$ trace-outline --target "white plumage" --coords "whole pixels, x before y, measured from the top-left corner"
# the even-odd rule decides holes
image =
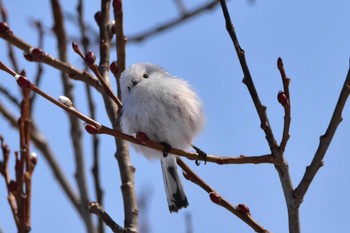
[[[186,150],[190,147],[194,138],[201,130],[204,124],[204,116],[202,110],[201,103],[197,95],[190,87],[186,81],[173,77],[163,69],[156,65],[145,63],[139,63],[131,66],[122,73],[121,80],[121,89],[123,105],[121,120],[121,125],[124,132],[128,134],[134,135],[138,132],[144,132],[152,141],[159,142],[164,142],[175,148]],[[163,174],[169,207],[170,211],[172,212],[188,205],[187,199],[183,190],[181,182],[177,171],[177,167],[174,155],[169,154],[165,159],[163,153],[149,148],[133,144],[133,147],[142,154],[150,158],[160,158],[161,160]]]

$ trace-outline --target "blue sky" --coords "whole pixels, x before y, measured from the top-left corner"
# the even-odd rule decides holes
[[[346,1],[306,1],[280,2],[271,0],[250,2],[233,0],[228,5],[242,47],[246,52],[246,58],[262,103],[267,106],[267,113],[276,138],[280,141],[283,125],[283,110],[276,98],[278,91],[283,89],[276,63],[278,56],[283,58],[286,71],[291,80],[290,86],[292,109],[291,137],[285,153],[294,186],[298,184],[318,145],[319,138],[326,130],[349,66],[350,48],[349,13],[350,2]],[[178,27],[138,44],[127,44],[127,64],[143,61],[159,64],[173,74],[189,81],[202,99],[206,116],[206,126],[202,133],[194,143],[211,155],[259,155],[269,153],[269,149],[253,104],[245,85],[241,82],[243,75],[231,41],[226,31],[221,9],[217,8]],[[340,125],[325,158],[325,166],[321,168],[305,197],[300,210],[302,232],[349,232],[348,213],[350,206],[350,185],[349,152],[350,114],[348,104],[343,111],[344,120]],[[132,164],[136,167],[135,181],[137,193],[149,192],[148,216],[151,232],[185,232],[185,217],[188,213],[192,216],[194,232],[254,232],[226,210],[211,203],[206,193],[198,187],[184,180],[184,185],[190,204],[189,208],[177,214],[170,214],[167,208],[159,161],[149,161],[131,150]],[[244,203],[249,206],[253,217],[263,226],[273,232],[288,232],[286,207],[277,172],[272,165],[230,165],[220,166],[210,163],[205,166],[196,167],[193,162],[189,162],[192,168],[232,204]],[[40,155],[33,179],[32,232],[83,232],[84,228],[76,212],[58,186],[44,159]],[[40,119],[40,128],[46,136],[60,163],[74,188],[74,164],[71,146],[67,138],[69,130],[64,112],[39,97],[35,107],[35,119]],[[149,28],[176,15],[176,8],[172,1],[141,1],[132,0],[124,2],[125,32],[127,36]],[[119,224],[124,222],[119,173],[114,156],[115,149],[112,138],[101,135],[101,175],[105,198],[104,207]],[[37,45],[37,38],[33,28],[28,25],[28,18],[40,19],[48,29],[52,25],[51,12],[47,1],[15,1],[4,1],[9,13],[9,19],[12,30],[30,44]],[[5,232],[15,232],[15,225],[7,203],[4,183],[0,187],[0,228]],[[58,72],[46,66],[41,87],[54,97],[62,94]],[[3,134],[13,150],[18,148],[16,132],[0,116],[0,134]],[[80,82],[76,82],[76,107],[86,113],[87,102],[83,93],[84,87]],[[100,5],[90,2],[86,7],[86,19],[91,27],[96,27],[93,17]],[[100,95],[93,93],[98,104],[98,121],[109,126]],[[17,49],[19,64],[28,70],[28,76],[31,80],[35,72],[35,64],[26,62]],[[16,84],[8,75],[1,74],[1,83],[18,95]],[[48,36],[45,41],[44,50],[57,57],[54,37]],[[67,11],[75,13],[75,1],[66,0],[61,2]],[[90,145],[86,144],[86,164],[89,169],[92,165]],[[82,68],[79,58],[71,52],[68,59],[76,66]],[[90,197],[94,201],[92,178],[89,173]],[[2,61],[7,61],[7,55],[4,51],[0,55]],[[203,1],[196,0],[185,4],[196,5]],[[77,30],[72,24],[67,23],[68,30]],[[88,144],[91,137],[85,133],[84,140]],[[0,43],[0,50],[6,51],[5,43]],[[4,98],[0,95],[0,101],[4,103]],[[112,50],[111,58],[116,57]]]

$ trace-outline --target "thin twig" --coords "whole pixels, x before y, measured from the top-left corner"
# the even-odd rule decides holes
[[[136,35],[134,35],[128,36],[128,42],[140,42],[145,40],[162,32],[181,24],[181,23],[185,22],[194,17],[208,10],[212,10],[219,2],[219,0],[212,0],[192,10],[187,10],[185,14],[182,14],[176,18],[157,26],[153,28]]]
[[[16,72],[19,72],[19,69],[17,61],[15,54],[13,50],[13,48],[9,42],[7,44],[8,50],[8,54],[10,62],[11,61],[13,68]],[[2,21],[9,23],[7,17],[7,12],[3,5],[2,0],[0,0],[0,6]]]
[[[256,231],[256,232],[267,233],[269,232],[255,221],[249,213],[245,213],[241,211],[236,207],[233,206],[208,184],[202,179],[184,163],[181,159],[177,157],[177,163],[182,169],[184,173],[185,178],[198,185],[199,186],[209,194],[213,193],[215,196],[215,201],[211,200],[215,203],[223,207],[232,213],[246,223]]]
[[[284,125],[281,142],[279,148],[280,153],[284,153],[289,137],[290,137],[289,132],[291,121],[291,105],[289,87],[290,80],[287,76],[284,67],[283,62],[281,58],[278,58],[277,65],[281,75],[283,87],[284,90],[283,93],[278,93],[281,95],[285,95],[286,99],[286,101],[283,105],[285,114],[284,117]]]
[[[98,79],[87,72],[79,70],[70,64],[57,59],[50,55],[46,53],[42,53],[41,56],[37,56],[35,60],[37,62],[41,62],[53,67],[67,74],[69,78],[76,80],[82,81],[89,85],[93,87],[98,91],[102,93],[103,89],[99,83]],[[18,37],[10,30],[0,31],[0,38],[2,38],[11,44],[22,50],[25,53],[30,55],[34,47],[29,44]]]
[[[81,126],[78,119],[68,114],[70,125],[71,142],[72,142],[75,159],[76,167],[76,171],[75,176],[79,191],[81,202],[81,208],[85,225],[87,232],[92,233],[95,231],[94,226],[91,215],[89,214],[88,205],[90,201],[89,196],[87,185],[85,168]],[[67,63],[67,46],[66,33],[64,25],[62,8],[59,0],[51,0],[51,5],[54,22],[53,30],[55,33],[57,40],[57,47],[60,60]],[[74,102],[73,85],[70,79],[68,79],[65,73],[61,71],[61,76],[63,87],[64,95]]]
[[[303,177],[294,192],[294,196],[301,202],[310,185],[319,169],[323,166],[323,159],[332,140],[338,126],[342,120],[342,113],[345,105],[350,93],[350,67],[348,72],[341,91],[336,105],[331,119],[325,134],[320,137],[320,142],[315,154],[311,163],[307,168]]]
[[[44,46],[44,33],[41,22],[39,21],[33,21],[33,23],[38,32],[38,48],[43,48]],[[39,86],[42,78],[43,70],[43,66],[41,62],[37,63],[37,66],[34,84],[37,86]],[[35,100],[36,96],[37,95],[32,95],[30,101],[30,105],[32,106],[30,109],[32,113],[33,111],[33,104]]]
[[[129,230],[133,232],[137,232],[138,226],[138,213],[137,200],[135,191],[134,176],[135,169],[131,163],[128,144],[123,140],[119,140],[122,138],[116,138],[116,143],[118,149],[115,155],[118,162],[119,169],[122,183],[122,190],[124,209],[125,224],[124,227]],[[116,52],[117,56],[118,72],[116,80],[118,93],[117,94],[120,99],[120,78],[121,74],[124,70],[126,65],[126,54],[125,49],[126,39],[124,35],[123,14],[123,4],[122,0],[113,0],[112,4],[113,6],[113,10],[115,23],[116,41]],[[117,121],[113,122],[113,127],[114,131],[121,130],[119,119],[121,111],[120,112],[118,108],[117,117]],[[110,120],[115,119],[110,117]]]
[[[109,226],[112,231],[112,232],[121,233],[128,232],[124,229],[113,220],[110,216],[103,208],[99,203],[95,202],[91,202],[89,205],[89,209],[90,213],[92,213],[96,215],[108,226]]]
[[[9,146],[5,143],[4,138],[0,135],[1,148],[3,156],[3,160],[0,166],[0,170],[3,177],[4,177],[5,183],[7,190],[8,195],[7,197],[11,210],[13,217],[17,227],[18,230],[19,228],[19,220],[17,215],[18,211],[17,206],[15,194],[15,190],[9,186],[11,186],[11,181],[9,169],[9,162],[10,150]]]
[[[220,0],[221,6],[226,23],[226,27],[227,31],[230,36],[232,41],[239,60],[244,75],[243,82],[247,87],[251,96],[260,120],[260,126],[264,133],[274,159],[275,168],[278,172],[283,191],[285,198],[288,211],[289,223],[289,227],[290,233],[296,233],[300,232],[299,206],[294,204],[293,187],[292,181],[291,179],[288,165],[284,157],[283,151],[278,150],[279,147],[276,141],[267,116],[266,110],[266,106],[262,105],[249,70],[246,60],[244,50],[240,46],[232,21],[225,0]]]
[[[100,156],[99,155],[99,137],[96,135],[92,135],[93,157],[93,166],[91,170],[93,175],[96,199],[98,203],[103,204],[103,192],[100,181],[99,160]],[[77,6],[78,20],[81,37],[81,41],[85,55],[88,52],[89,40],[86,34],[86,24],[84,20],[84,0],[79,0]],[[85,85],[86,91],[87,100],[88,102],[89,114],[92,119],[96,119],[95,108],[95,103],[92,96],[91,87],[87,84]],[[98,233],[104,233],[104,223],[100,217],[98,220]],[[85,70],[88,69],[86,65]]]
[[[70,201],[80,215],[81,215],[79,204],[80,202],[69,183],[68,179],[65,176],[56,159],[54,154],[51,149],[48,143],[42,134],[36,126],[36,125],[32,120],[31,138],[36,148],[40,151],[43,156],[47,161],[55,177]],[[4,117],[9,122],[11,126],[18,129],[17,119],[5,106],[0,103],[0,112]]]

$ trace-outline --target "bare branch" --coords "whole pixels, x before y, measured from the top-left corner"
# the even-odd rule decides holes
[[[108,226],[109,226],[112,231],[112,232],[121,233],[127,232],[128,231],[124,229],[113,220],[110,216],[103,208],[99,203],[95,202],[91,202],[89,205],[89,209],[90,213],[92,213],[96,215]]]
[[[41,53],[40,56],[34,57],[35,61],[44,63],[53,67],[67,74],[69,78],[82,81],[91,86],[94,87],[97,91],[102,92],[103,90],[102,86],[99,83],[97,78],[93,76],[89,73],[78,69],[74,67],[70,64],[54,58],[54,57],[46,53]],[[25,53],[33,56],[32,52],[34,47],[19,38],[9,29],[7,30],[0,31],[0,38],[2,38],[11,44],[15,46],[25,52]],[[0,24],[4,24],[2,21]]]
[[[306,171],[302,179],[296,189],[295,188],[294,196],[301,202],[310,185],[319,169],[323,166],[323,159],[331,142],[336,131],[338,126],[342,120],[342,112],[350,93],[350,67],[341,91],[336,105],[331,119],[325,134],[320,137],[319,145],[316,151],[312,161],[310,165],[306,169]]]
[[[243,82],[247,87],[251,96],[257,112],[259,116],[261,124],[261,127],[265,134],[266,139],[268,143],[272,154],[274,158],[275,167],[279,175],[280,180],[287,205],[289,221],[289,229],[290,233],[299,233],[300,231],[299,209],[299,205],[295,203],[293,192],[293,186],[290,175],[288,164],[284,157],[283,151],[278,150],[279,147],[276,141],[269,122],[266,112],[266,107],[262,105],[249,70],[246,60],[244,50],[240,46],[227,6],[225,0],[220,0],[221,5],[223,13],[226,23],[226,29],[230,36],[237,54],[239,60],[241,65],[242,70],[244,74]]]
[[[280,153],[284,153],[285,148],[287,144],[287,142],[290,136],[289,134],[289,130],[291,121],[291,106],[290,97],[289,86],[290,80],[287,76],[284,67],[283,62],[281,58],[278,58],[277,65],[281,75],[284,91],[279,93],[277,97],[286,99],[282,99],[282,103],[280,98],[280,101],[284,108],[285,113],[284,120],[284,125],[282,137],[281,142],[279,148]]]
[[[95,192],[97,203],[103,204],[103,192],[100,181],[99,160],[99,139],[97,135],[92,135],[93,157],[93,166],[91,170],[93,175],[94,181]],[[81,37],[81,43],[83,47],[83,50],[85,54],[88,52],[89,40],[86,34],[86,24],[84,21],[84,0],[79,0],[77,6],[78,20]],[[88,104],[90,117],[93,119],[96,119],[95,108],[95,103],[93,99],[90,86],[86,84],[86,93]],[[101,218],[99,218],[98,225],[98,233],[104,233],[104,224]]]
[[[232,213],[246,223],[251,227],[257,232],[266,233],[270,232],[264,228],[257,223],[248,212],[244,212],[242,211],[238,208],[233,206],[208,184],[203,180],[193,171],[179,158],[176,159],[177,163],[182,169],[184,173],[185,178],[198,185],[199,186],[209,194],[212,201],[213,202],[223,207]]]
[[[88,205],[90,201],[88,192],[84,159],[83,145],[82,140],[82,131],[81,126],[78,119],[69,114],[68,115],[70,124],[70,128],[71,140],[74,152],[76,167],[76,171],[75,176],[79,191],[81,202],[81,207],[83,218],[87,232],[93,233],[95,231],[94,226],[91,215],[89,214]],[[57,40],[57,47],[59,55],[60,60],[67,63],[67,42],[66,35],[63,18],[63,14],[61,6],[59,0],[51,0],[51,5],[54,22],[53,30],[54,30]],[[68,79],[64,72],[61,72],[61,76],[63,87],[64,95],[74,102],[73,85],[70,79]]]
[[[219,2],[219,0],[211,0],[201,6],[197,7],[197,8],[190,11],[187,11],[176,18],[162,24],[137,35],[134,35],[128,36],[128,42],[140,42],[142,41],[158,34],[182,23],[206,11],[214,9],[214,8]]]

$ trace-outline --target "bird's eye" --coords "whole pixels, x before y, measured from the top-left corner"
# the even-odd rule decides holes
[[[147,73],[145,73],[144,75],[143,73],[143,78],[148,78],[149,77]]]

